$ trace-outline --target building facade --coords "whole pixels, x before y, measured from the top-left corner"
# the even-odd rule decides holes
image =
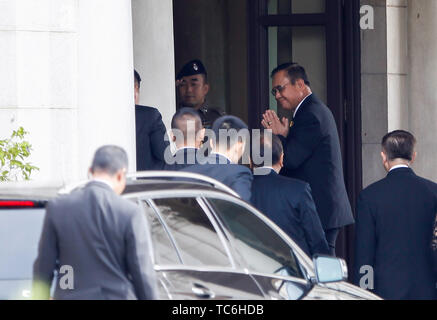
[[[352,206],[360,189],[385,176],[379,155],[381,137],[390,130],[399,129],[410,130],[418,140],[418,157],[414,168],[417,173],[432,180],[437,181],[436,161],[437,145],[433,130],[437,121],[437,76],[434,71],[437,60],[437,43],[433,38],[437,26],[433,14],[437,12],[437,1],[419,0],[131,0],[0,0],[0,138],[7,137],[13,129],[22,126],[31,133],[28,138],[33,146],[31,162],[41,169],[32,176],[35,180],[62,183],[85,178],[94,151],[98,146],[111,143],[123,146],[129,152],[131,172],[135,170],[135,134],[133,86],[133,67],[141,74],[140,104],[158,107],[168,128],[176,108],[175,75],[184,63],[195,58],[201,59],[207,66],[211,88],[207,103],[246,120],[252,128],[258,128],[262,112],[269,107],[278,109],[270,94],[269,72],[279,63],[294,60],[307,67],[313,90],[331,109],[337,122],[342,147],[346,183]],[[348,256],[352,231],[345,231],[342,252]],[[276,110],[282,115],[289,115],[283,110]]]

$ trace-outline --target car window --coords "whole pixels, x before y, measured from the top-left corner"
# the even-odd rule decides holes
[[[198,266],[231,266],[225,249],[219,237],[209,219],[195,198],[167,198],[165,199],[155,199],[154,201],[174,239],[184,264]]]
[[[220,199],[208,198],[214,210],[224,222],[224,224],[233,236],[235,240],[234,245],[247,264],[247,267],[252,271],[270,274],[286,275],[304,278],[297,261],[290,247],[274,230],[251,211],[240,205],[230,201]]]
[[[41,234],[43,221],[45,213],[45,208],[40,208],[36,209],[10,209],[0,210],[0,262],[0,279],[32,279],[32,270],[33,264],[37,256],[39,239]]]
[[[169,265],[180,264],[181,262],[177,255],[176,250],[162,224],[158,218],[155,212],[149,205],[145,200],[141,202],[145,210],[146,216],[147,216],[151,231],[155,261],[159,265]]]

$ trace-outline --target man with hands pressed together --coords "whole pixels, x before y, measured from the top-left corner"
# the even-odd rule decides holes
[[[334,118],[329,108],[312,93],[309,81],[304,68],[296,63],[287,63],[279,66],[272,71],[272,93],[280,106],[293,112],[293,118],[291,122],[286,118],[279,119],[274,110],[267,110],[263,116],[262,124],[265,128],[269,129],[280,138],[284,148],[284,167],[281,171],[282,175],[303,180],[310,184],[317,209],[332,255],[335,255],[335,243],[340,228],[353,223],[354,221],[344,182],[341,153],[339,139]]]

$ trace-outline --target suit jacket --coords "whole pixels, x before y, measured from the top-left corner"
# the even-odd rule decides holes
[[[177,171],[183,169],[188,166],[199,163],[197,159],[197,153],[198,149],[189,147],[191,148],[185,148],[177,150],[175,154],[172,158],[172,159],[171,163],[166,163],[164,167],[164,171],[165,170]]]
[[[433,229],[433,233],[432,244],[433,254],[434,270],[437,275],[437,214],[436,214],[434,227]]]
[[[299,180],[278,175],[275,171],[271,170],[268,175],[255,175],[252,185],[252,204],[259,210],[264,213],[293,239],[305,253],[311,257],[314,253],[325,254],[329,254],[329,247],[314,204],[309,184]]]
[[[165,162],[164,154],[166,149],[169,145],[169,141],[164,138],[166,135],[166,128],[162,121],[162,117],[160,113],[156,108],[136,105],[135,110],[136,136],[136,153],[137,171],[150,170],[159,170],[163,169]]]
[[[68,195],[61,196],[48,203],[38,250],[38,256],[33,266],[34,286],[33,296],[40,298],[49,298],[49,286],[52,281],[54,270],[66,265],[73,268],[74,289],[61,288],[62,274],[58,276],[54,295],[54,299],[84,299],[88,300],[111,299],[156,299],[156,281],[151,256],[152,251],[148,223],[139,206],[118,196],[109,186],[102,182],[92,181],[83,188],[74,191]]]
[[[437,299],[436,282],[437,278],[432,269],[432,230],[437,209],[437,184],[417,176],[410,168],[398,168],[389,172],[387,177],[371,185],[362,191],[357,202],[357,210],[354,277],[355,283],[359,284],[361,277],[367,273],[363,270],[360,275],[360,268],[365,265],[373,267],[374,277],[374,293],[386,299]]]
[[[243,200],[250,201],[251,195],[251,187],[253,179],[252,172],[247,167],[240,165],[231,163],[228,159],[221,155],[214,153],[204,159],[208,162],[204,164],[197,164],[185,167],[181,171],[196,173],[211,177],[223,183],[238,193]]]
[[[283,143],[284,149],[284,167],[280,174],[310,183],[314,200],[324,230],[338,228],[353,223],[354,221],[344,182],[341,153],[339,139],[335,121],[331,112],[315,95],[311,93],[301,105],[294,118],[294,124],[291,128],[286,138],[279,136]]]

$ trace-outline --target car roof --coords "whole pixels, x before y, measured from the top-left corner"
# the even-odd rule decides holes
[[[78,187],[85,185],[88,181],[84,181],[67,186],[57,183],[47,183],[41,182],[28,181],[24,182],[8,182],[0,184],[0,200],[23,200],[48,201],[57,196],[62,189],[65,188],[70,191]],[[167,193],[173,191],[189,191],[198,192],[213,191],[226,194],[230,194],[205,182],[185,179],[179,180],[175,179],[163,178],[141,179],[134,180],[128,180],[123,195],[144,192],[158,192],[162,191]]]

